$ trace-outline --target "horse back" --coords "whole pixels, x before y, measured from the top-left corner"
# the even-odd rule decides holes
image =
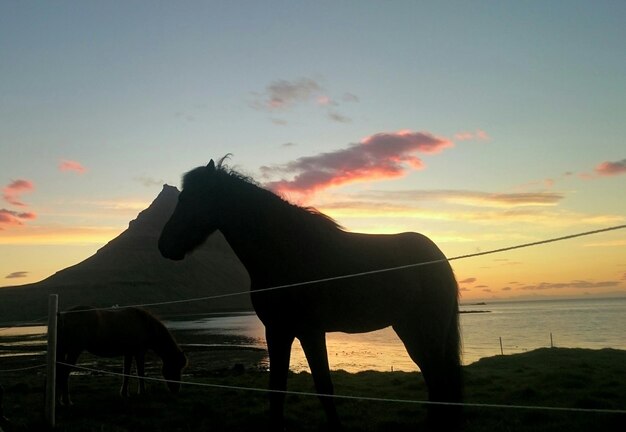
[[[59,321],[59,329],[58,333],[59,345],[64,351],[81,351],[85,350],[99,356],[110,357],[145,352],[150,346],[153,333],[152,324],[148,318],[149,314],[141,309],[132,308],[100,310],[87,306],[77,306],[61,314]]]

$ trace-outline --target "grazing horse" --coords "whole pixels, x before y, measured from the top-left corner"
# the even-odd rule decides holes
[[[430,239],[418,233],[380,235],[346,232],[334,221],[316,210],[291,204],[248,178],[223,166],[223,159],[216,165],[213,161],[184,175],[177,206],[162,231],[158,247],[164,257],[180,261],[189,252],[204,242],[210,234],[219,229],[247,270],[251,280],[251,298],[256,312],[265,327],[270,363],[270,389],[279,391],[270,393],[270,422],[277,430],[284,428],[283,408],[286,385],[292,342],[298,338],[306,355],[318,395],[333,395],[325,338],[325,332],[361,333],[392,326],[404,344],[411,358],[420,368],[428,388],[430,401],[460,403],[462,395],[458,306],[458,287],[452,270],[444,255]],[[429,415],[431,421],[454,421],[460,410],[457,405],[432,404]],[[332,397],[320,396],[331,429],[340,427],[340,423]],[[315,284],[267,290],[274,287],[317,280]],[[408,266],[397,270],[377,273],[369,271]],[[358,277],[336,278],[366,272]],[[437,261],[423,266],[410,265]]]
[[[148,350],[154,351],[163,360],[162,373],[165,380],[172,380],[166,384],[171,392],[178,393],[180,389],[180,381],[182,370],[187,364],[186,356],[179,347],[165,325],[147,311],[134,307],[115,309],[100,310],[87,306],[78,306],[59,314],[57,348],[57,361],[66,364],[58,364],[57,385],[59,389],[60,402],[70,405],[68,383],[71,367],[66,365],[75,365],[79,356],[85,350],[97,356],[106,357],[124,356],[123,381],[120,394],[125,397],[129,397],[129,376],[134,358],[139,379],[139,394],[145,392],[145,383],[140,377],[144,377],[145,355]]]

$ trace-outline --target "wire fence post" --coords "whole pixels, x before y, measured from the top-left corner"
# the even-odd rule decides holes
[[[503,350],[502,337],[499,337],[499,341],[500,345],[501,355],[503,355]]]
[[[551,331],[550,334],[550,347],[553,348],[554,348],[553,340],[553,336]]]
[[[49,296],[48,309],[47,347],[47,361],[46,384],[45,418],[48,426],[52,430],[55,426],[55,414],[56,392],[56,362],[57,340],[57,325],[58,303],[58,294],[52,294]]]

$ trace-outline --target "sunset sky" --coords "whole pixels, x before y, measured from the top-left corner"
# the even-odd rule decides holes
[[[562,1],[432,1],[366,1],[318,2],[188,1],[184,2],[112,1],[0,1],[0,287],[35,282],[88,257],[121,232],[156,197],[164,183],[179,186],[182,173],[232,152],[231,165],[294,202],[314,206],[338,220],[347,230],[374,233],[418,231],[434,239],[449,257],[626,224],[626,1]],[[453,262],[464,300],[619,294],[626,294],[626,229],[569,241]]]

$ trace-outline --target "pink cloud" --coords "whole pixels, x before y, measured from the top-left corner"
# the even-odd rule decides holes
[[[331,105],[337,105],[336,102],[333,101],[332,98],[326,95],[322,95],[317,98],[317,101],[318,105],[326,106]]]
[[[454,139],[458,141],[467,141],[471,140],[482,141],[489,141],[491,138],[484,130],[478,129],[475,131],[465,131],[459,132],[454,135]]]
[[[414,153],[435,154],[454,145],[450,140],[435,136],[427,132],[415,132],[404,130],[392,133],[380,133],[365,138],[359,143],[351,144],[346,148],[339,150],[301,158],[280,166],[260,168],[267,177],[277,174],[293,175],[292,180],[282,180],[265,183],[265,186],[277,192],[292,192],[307,195],[319,190],[353,182],[397,178],[403,176],[410,169],[419,170],[424,168],[424,163]]]
[[[8,185],[3,188],[3,197],[5,201],[13,205],[18,206],[24,207],[27,205],[20,201],[20,195],[24,193],[30,192],[34,189],[34,185],[31,181],[20,179],[12,182]]]
[[[23,220],[31,220],[36,218],[36,214],[31,212],[17,212],[5,209],[0,209],[0,230],[2,226],[12,226],[23,225]]]
[[[69,160],[61,160],[60,164],[59,165],[59,170],[63,172],[72,171],[70,172],[75,172],[79,174],[83,174],[88,170],[80,163],[75,161]]]
[[[595,167],[595,171],[598,175],[603,176],[611,176],[623,174],[626,174],[626,159],[616,162],[612,162],[606,161],[602,163]]]

